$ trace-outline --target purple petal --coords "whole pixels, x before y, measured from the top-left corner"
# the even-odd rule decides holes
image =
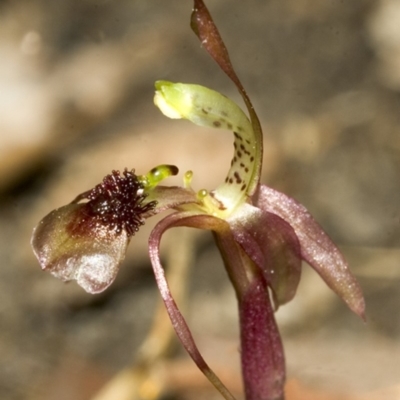
[[[243,376],[246,396],[246,400],[283,400],[283,390],[285,379],[285,365],[283,348],[279,332],[274,317],[274,312],[271,305],[265,281],[262,277],[258,277],[253,280],[246,293],[239,304],[240,310],[241,354]]]
[[[186,350],[198,367],[222,395],[227,399],[234,400],[233,396],[209,367],[201,355],[196,345],[189,328],[184,318],[178,308],[171,294],[160,259],[159,252],[160,241],[163,234],[166,230],[173,227],[182,226],[205,228],[202,226],[212,219],[214,224],[218,225],[218,221],[224,221],[205,215],[196,215],[190,212],[184,213],[176,213],[167,217],[158,223],[151,233],[149,240],[149,253],[157,284],[173,326],[176,332],[178,337]]]
[[[302,256],[305,261],[314,268],[331,289],[341,297],[346,302],[350,309],[358,315],[364,318],[365,304],[361,289],[356,279],[350,271],[347,263],[339,250],[306,209],[306,208],[291,198],[282,193],[261,184],[259,191],[257,205],[259,208],[277,215],[290,224],[294,230],[300,242]]]
[[[157,204],[155,208],[152,212],[152,214],[157,214],[163,211],[173,208],[177,209],[180,206],[187,204],[194,204],[198,203],[197,194],[193,190],[175,186],[171,187],[161,186],[157,186],[150,191],[146,200],[147,202],[155,200]]]
[[[249,205],[244,205],[241,217],[232,222],[232,231],[237,242],[239,242],[248,255],[258,266],[262,272],[268,284],[272,289],[276,308],[281,305],[286,303],[294,297],[300,280],[301,272],[301,254],[299,241],[292,227],[280,217],[269,212],[258,209]]]
[[[31,241],[34,252],[43,270],[47,270],[52,274],[63,281],[76,280],[79,285],[88,292],[93,294],[104,291],[114,280],[118,272],[120,263],[124,259],[126,250],[129,240],[124,230],[119,234],[109,230],[105,225],[91,223],[90,219],[84,220],[86,204],[71,204],[53,211],[42,220],[34,230]]]

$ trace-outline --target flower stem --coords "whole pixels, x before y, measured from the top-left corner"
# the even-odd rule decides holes
[[[239,307],[241,342],[241,351],[242,373],[245,390],[246,400],[284,400],[285,367],[284,352],[280,336],[274,316],[274,312],[271,303],[265,280],[261,275],[253,279],[246,293],[239,302]]]

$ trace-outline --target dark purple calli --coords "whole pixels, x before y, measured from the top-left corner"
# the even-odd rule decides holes
[[[182,344],[199,368],[226,399],[233,399],[232,395],[209,367],[198,350],[190,331],[171,294],[159,256],[160,241],[164,232],[170,228],[182,226],[212,231],[238,299],[243,381],[247,400],[279,400],[284,398],[285,370],[284,353],[273,310],[293,299],[300,279],[302,259],[314,268],[331,289],[343,299],[352,311],[364,318],[364,301],[361,290],[339,250],[303,206],[284,194],[260,184],[262,161],[262,130],[253,106],[231,64],[227,50],[211,17],[202,0],[195,0],[191,24],[202,45],[236,86],[246,105],[249,117],[233,102],[219,93],[199,85],[157,81],[155,103],[167,117],[187,119],[198,125],[234,131],[234,155],[225,182],[212,191],[202,190],[196,192],[190,187],[191,173],[186,173],[183,187],[168,187],[158,185],[164,178],[178,173],[177,167],[161,165],[141,177],[125,170],[122,177],[117,171],[107,176],[101,184],[79,196],[75,202],[54,211],[44,218],[35,229],[32,240],[34,251],[42,267],[63,280],[75,279],[87,292],[96,293],[105,289],[114,279],[130,239],[147,217],[168,209],[175,211],[155,225],[149,239],[149,254],[159,289],[174,328]]]

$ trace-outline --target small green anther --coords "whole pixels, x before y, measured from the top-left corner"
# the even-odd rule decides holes
[[[188,189],[191,187],[191,184],[193,176],[193,171],[189,170],[184,175],[183,180],[184,186],[187,190]]]
[[[202,189],[198,191],[197,195],[200,200],[201,200],[205,199],[208,195],[209,194],[207,190],[206,189]]]
[[[153,168],[145,175],[138,177],[140,181],[143,184],[145,192],[146,191],[153,188],[159,184],[163,180],[171,176],[177,175],[179,171],[177,167],[173,165],[167,165],[163,164]]]

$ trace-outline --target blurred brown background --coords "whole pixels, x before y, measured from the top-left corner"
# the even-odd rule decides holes
[[[62,0],[5,0],[0,3],[0,396],[3,400],[88,400],[109,378],[132,362],[136,350],[147,332],[158,296],[146,252],[146,235],[154,224],[152,219],[134,239],[117,282],[103,295],[89,296],[73,283],[66,285],[42,272],[30,249],[30,235],[35,224],[51,210],[71,201],[77,194],[94,186],[112,169],[135,168],[140,175],[159,163],[174,163],[183,171],[194,170],[194,188],[213,188],[227,172],[232,149],[231,136],[202,130],[185,122],[166,120],[152,104],[154,80],[162,79],[203,84],[238,99],[235,89],[207,56],[188,27],[192,1],[172,0]],[[289,194],[304,203],[345,252],[366,293],[368,323],[363,325],[306,267],[298,298],[277,313],[285,342],[290,379],[325,393],[381,393],[378,398],[400,399],[400,111],[400,1],[392,0],[323,1],[319,0],[209,0],[208,5],[225,40],[237,71],[255,104],[263,124],[265,136],[264,182]],[[204,351],[211,359],[224,360],[224,351],[236,359],[238,354],[235,300],[209,234],[200,235],[191,276],[188,318]],[[172,398],[220,398],[204,384],[204,397],[200,389]],[[171,236],[169,246],[180,238]]]

